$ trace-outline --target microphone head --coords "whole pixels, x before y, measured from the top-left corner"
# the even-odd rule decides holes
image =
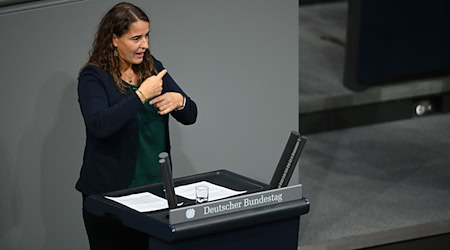
[[[167,152],[162,152],[158,155],[160,159],[161,157],[163,159],[164,157],[164,159],[170,156],[169,155]]]

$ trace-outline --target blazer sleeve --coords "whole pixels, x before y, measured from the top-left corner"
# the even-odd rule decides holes
[[[198,112],[196,103],[184,92],[172,78],[169,73],[166,73],[162,80],[163,80],[163,93],[170,92],[177,92],[181,94],[186,98],[186,102],[185,107],[181,110],[169,112],[177,121],[185,125],[189,125],[196,122]],[[155,66],[159,73],[164,67],[161,62],[154,58]]]
[[[122,97],[118,103],[111,104],[111,95],[115,94],[120,95],[116,89],[115,85],[111,77],[105,72],[93,66],[89,66],[82,71],[79,78],[78,89],[79,102],[83,118],[88,132],[96,137],[103,138],[111,136],[125,126],[128,121],[135,118],[137,113],[145,107],[135,93]]]

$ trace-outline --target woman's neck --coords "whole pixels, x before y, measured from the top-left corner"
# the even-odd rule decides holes
[[[120,67],[121,76],[122,80],[126,81],[127,83],[132,85],[136,85],[136,78],[131,64],[125,64],[123,63]]]
[[[133,64],[123,63],[123,61],[120,67],[120,71],[123,73],[128,73],[128,74],[133,72],[132,65]]]

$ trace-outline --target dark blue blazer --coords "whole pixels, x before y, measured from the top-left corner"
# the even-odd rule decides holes
[[[139,98],[133,91],[129,94],[125,95],[119,92],[110,74],[94,66],[88,66],[80,72],[78,87],[78,99],[85,124],[86,132],[86,143],[79,180],[76,184],[76,189],[86,195],[109,192],[127,188],[134,175],[139,147],[137,113],[144,110],[144,106]],[[197,116],[197,108],[195,102],[190,99],[167,73],[163,78],[163,92],[178,92],[186,97],[186,103],[184,109],[169,113],[179,122],[186,125],[195,123]],[[168,115],[165,115],[167,148],[168,153],[170,150],[170,145],[168,123]],[[154,59],[156,68],[158,72],[165,68],[160,62]]]

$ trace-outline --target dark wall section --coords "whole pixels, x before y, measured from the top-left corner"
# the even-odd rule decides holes
[[[356,53],[346,53],[355,59],[348,58],[347,61],[356,65],[346,64],[354,70],[346,70],[345,83],[351,89],[358,88],[358,84],[366,87],[395,81],[450,74],[450,34],[448,30],[450,26],[450,17],[447,13],[450,8],[450,2],[445,0],[419,1],[400,0],[396,1],[382,0],[368,0],[366,1],[350,1],[349,17],[352,21],[349,25],[348,32],[360,35],[348,34],[348,39],[356,39],[356,41],[347,41],[347,45],[353,45],[346,50],[356,50]],[[353,23],[359,21],[359,26]],[[353,76],[347,74],[354,74]]]
[[[335,2],[343,2],[348,0],[299,0],[299,5],[304,5],[315,4],[319,4]]]

